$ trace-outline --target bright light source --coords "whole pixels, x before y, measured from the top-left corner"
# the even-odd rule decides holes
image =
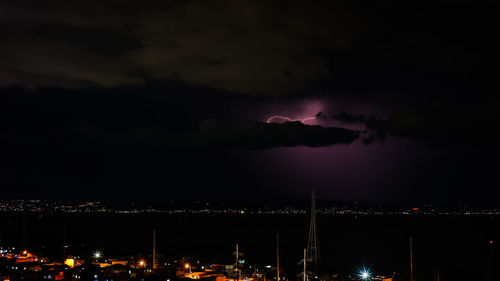
[[[190,267],[191,266],[187,263],[186,262],[185,267],[186,269]]]
[[[97,251],[94,253],[94,257],[97,259],[101,257],[102,255],[103,254],[99,251]]]
[[[145,266],[145,261],[144,260],[140,260],[139,263],[140,266]]]
[[[75,263],[74,259],[66,259],[64,262],[64,264],[70,267],[70,268],[74,268]]]
[[[371,280],[371,273],[369,269],[365,268],[364,268],[359,272],[358,276],[359,276],[361,280]]]

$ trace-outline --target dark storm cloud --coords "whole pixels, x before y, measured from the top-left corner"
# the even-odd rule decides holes
[[[145,82],[141,79],[129,77],[129,73],[142,72],[155,79],[168,79],[181,77],[187,83],[212,86],[221,89],[242,93],[284,93],[301,88],[318,74],[326,70],[321,58],[310,55],[311,49],[327,45],[343,48],[349,46],[356,31],[353,25],[360,24],[358,17],[341,4],[333,4],[323,1],[313,5],[298,1],[287,2],[284,6],[280,2],[258,1],[189,1],[179,2],[145,1],[139,5],[135,2],[107,1],[44,2],[33,5],[25,1],[2,1],[2,60],[6,62],[0,71],[10,75],[0,81],[2,85],[20,84],[34,87],[42,85],[78,87],[83,80],[102,86],[116,86]]]
[[[80,87],[82,83],[90,83],[100,86],[120,86],[147,82],[144,77],[160,80],[177,79],[189,84],[203,85],[236,93],[277,95],[305,91],[320,91],[333,94],[340,89],[400,88],[409,84],[448,83],[470,79],[471,75],[479,79],[494,68],[495,47],[491,40],[493,17],[490,1],[473,2],[463,1],[388,1],[368,3],[364,1],[135,1],[46,1],[35,3],[22,1],[3,1],[0,5],[0,26],[2,31],[0,85],[20,84],[31,87],[46,86]]]
[[[142,90],[151,91],[150,81],[165,81],[203,87],[206,91],[191,97],[193,102],[213,107],[218,105],[205,101],[206,96],[220,91],[232,96],[249,95],[291,97],[317,95],[324,97],[348,96],[358,102],[370,96],[370,102],[387,105],[394,116],[387,122],[376,116],[378,129],[406,136],[426,136],[449,131],[459,131],[454,124],[495,120],[496,116],[462,119],[463,115],[482,116],[484,105],[475,94],[489,95],[488,88],[493,85],[497,46],[493,42],[493,1],[387,1],[368,3],[364,1],[143,1],[45,1],[36,3],[20,1],[3,1],[0,5],[0,86],[20,85],[34,88],[43,86],[79,89],[87,87],[123,89],[138,85],[146,85]],[[395,96],[408,98],[406,103],[387,102]],[[170,101],[180,107],[190,110],[179,101]],[[493,98],[489,104],[498,104],[498,100]],[[466,101],[456,102],[455,95]],[[210,114],[199,117],[198,123]]]
[[[129,51],[139,49],[141,46],[139,39],[129,34],[130,27],[125,27],[121,28],[106,26],[101,27],[72,25],[64,22],[25,21],[13,24],[11,23],[3,23],[0,27],[0,34],[5,41],[20,41],[27,42],[31,41],[35,42],[46,41],[69,46],[75,49],[76,52],[80,51],[92,53],[99,55],[115,55],[120,56]]]
[[[467,97],[457,96],[452,99],[432,99],[430,103],[428,99],[405,101],[394,101],[392,114],[387,118],[381,118],[374,115],[367,116],[363,115],[354,115],[344,112],[333,117],[345,123],[362,123],[376,132],[364,140],[367,144],[371,143],[376,139],[385,139],[387,135],[410,138],[427,139],[447,143],[489,143],[494,142],[492,128],[494,128],[500,119],[498,112],[498,100],[494,97],[482,97],[482,101],[470,102],[474,99]]]
[[[215,93],[208,99],[200,100],[198,91],[208,92],[207,90],[181,85],[175,88],[168,84],[165,86],[157,85],[157,92],[140,87],[133,90],[73,90],[58,88],[42,88],[36,91],[28,91],[18,88],[3,89],[0,93],[0,124],[9,130],[3,131],[0,135],[5,142],[20,147],[38,145],[52,147],[56,145],[57,149],[90,149],[94,147],[151,148],[160,150],[171,149],[199,149],[234,148],[263,149],[282,146],[306,146],[315,147],[351,143],[359,137],[359,132],[340,128],[327,128],[319,126],[308,126],[298,122],[279,124],[273,124],[216,119],[206,117],[210,115],[222,118],[227,118],[224,105],[218,108],[216,104],[229,101],[222,94],[217,98]],[[191,95],[198,96],[198,103],[190,103]],[[184,97],[183,91],[191,92]],[[174,94],[181,97],[173,98]]]
[[[343,122],[348,123],[365,123],[367,119],[368,118],[364,115],[363,115],[355,116],[357,115],[352,115],[343,111],[339,114],[332,117]]]
[[[175,83],[156,83],[143,86],[103,89],[88,85],[86,89],[44,88],[28,90],[19,87],[0,90],[0,153],[5,159],[0,165],[0,185],[7,187],[2,196],[28,198],[34,197],[65,198],[105,198],[122,199],[139,196],[155,196],[163,198],[173,198],[186,195],[191,198],[251,195],[263,192],[275,192],[279,179],[266,179],[266,171],[257,169],[261,162],[255,159],[253,155],[263,155],[279,147],[286,146],[292,149],[301,149],[309,147],[345,147],[358,138],[358,131],[296,124],[268,124],[235,120],[227,117],[235,100],[230,93],[224,93],[208,88]],[[189,194],[183,193],[189,189]]]
[[[359,136],[359,132],[346,129],[331,127],[327,128],[319,126],[315,126],[305,125],[299,122],[287,122],[282,124],[270,123],[271,124],[254,122],[230,124],[220,124],[214,120],[206,120],[201,124],[202,139],[208,143],[214,145],[228,147],[234,146],[255,149],[269,148],[283,146],[303,146],[316,147],[327,146],[335,144],[349,144],[356,140]]]

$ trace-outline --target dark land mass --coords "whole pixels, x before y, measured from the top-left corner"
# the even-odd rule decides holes
[[[246,214],[234,215],[180,214],[176,215],[134,214],[104,214],[100,215],[72,214],[26,214],[4,213],[0,215],[2,244],[27,248],[44,253],[55,259],[62,259],[63,228],[66,228],[67,254],[88,255],[98,250],[111,257],[139,255],[146,256],[150,255],[152,244],[151,238],[152,230],[156,228],[158,253],[161,257],[170,259],[188,256],[212,262],[232,262],[234,247],[238,242],[247,264],[275,264],[275,234],[280,233],[281,262],[285,274],[293,275],[300,270],[297,264],[306,245],[308,230],[308,216],[304,214],[290,215],[268,215]],[[384,216],[318,215],[318,222],[321,270],[330,273],[353,273],[363,266],[371,267],[374,272],[390,275],[395,271],[406,277],[409,273],[409,237],[413,236],[415,271],[420,280],[434,280],[438,270],[442,280],[487,280],[490,252],[490,240],[497,240],[500,235],[498,216]],[[498,253],[493,252],[492,266],[497,272],[500,267]]]

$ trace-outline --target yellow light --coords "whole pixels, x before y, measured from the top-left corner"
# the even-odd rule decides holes
[[[189,264],[185,264],[185,267],[186,269],[190,267],[190,265]]]
[[[75,267],[74,266],[74,259],[66,259],[64,263],[65,264],[71,268]]]
[[[144,266],[145,264],[144,260],[140,260],[139,263],[140,266]]]
[[[24,250],[23,253],[25,256],[27,254],[27,250]]]

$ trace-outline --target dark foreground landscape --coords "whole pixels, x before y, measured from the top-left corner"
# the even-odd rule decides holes
[[[152,231],[156,229],[156,253],[159,264],[185,259],[208,264],[213,263],[231,264],[234,260],[234,250],[237,243],[245,261],[245,265],[263,268],[268,265],[276,266],[276,234],[279,234],[282,277],[291,280],[298,280],[301,267],[298,263],[307,244],[309,216],[305,214],[97,214],[33,214],[5,213],[0,216],[1,228],[1,243],[3,247],[16,246],[20,249],[28,249],[34,253],[42,253],[52,260],[62,263],[63,251],[62,245],[66,244],[66,255],[88,257],[98,251],[107,258],[142,257],[151,264],[152,246]],[[409,280],[409,237],[413,238],[415,280],[489,280],[490,262],[493,271],[498,272],[499,259],[489,242],[500,236],[498,216],[478,215],[471,216],[413,215],[335,215],[321,214],[317,216],[320,256],[320,272],[329,276],[343,276],[354,275],[362,268],[370,268],[375,275],[395,276],[394,280]]]

